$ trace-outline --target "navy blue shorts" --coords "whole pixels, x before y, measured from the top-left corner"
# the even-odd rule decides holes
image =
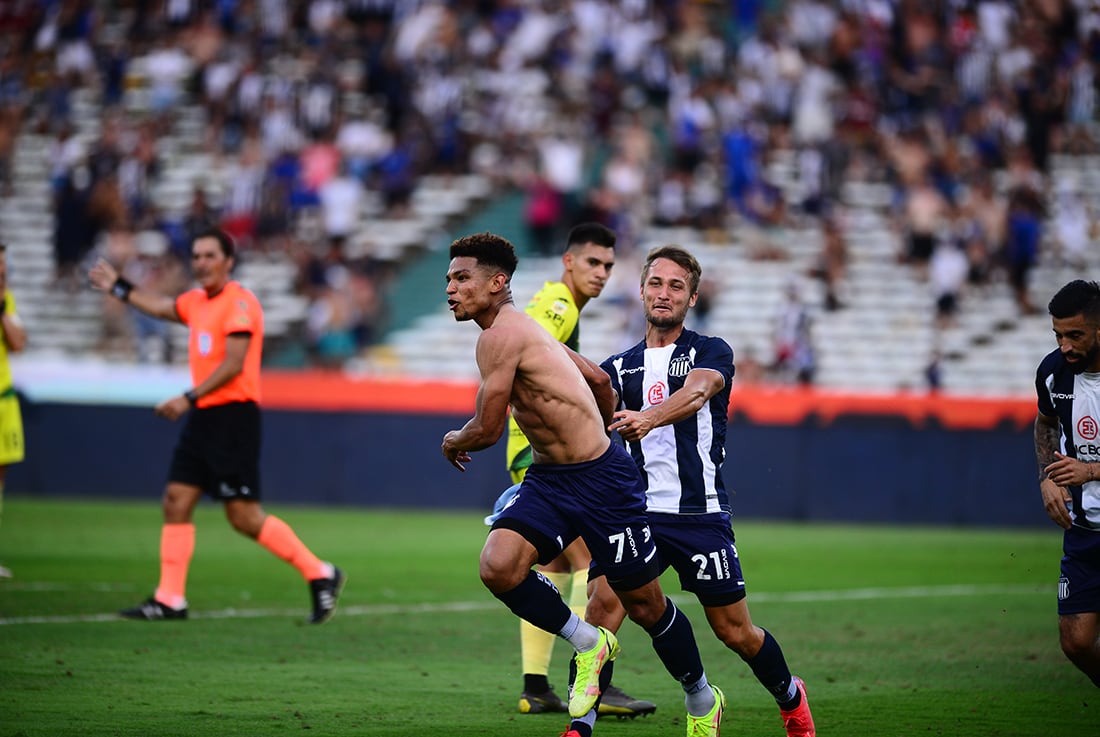
[[[172,459],[168,480],[198,487],[217,500],[241,499],[260,500],[259,462],[261,441],[261,412],[255,402],[235,402],[206,408],[193,409],[187,415]]]
[[[493,529],[510,529],[520,534],[537,548],[539,563],[548,563],[555,558],[578,536],[584,539],[594,560],[605,574],[611,587],[618,590],[635,589],[658,577],[659,570],[655,545],[646,518],[643,482],[634,461],[625,450],[612,443],[607,452],[597,459],[583,463],[560,465],[535,464],[530,466],[517,494],[492,525]]]
[[[1058,611],[1059,615],[1100,612],[1100,532],[1080,528],[1076,526],[1065,532],[1058,591]]]
[[[737,552],[729,515],[724,512],[696,515],[680,515],[650,512],[648,516],[651,531],[656,542],[661,571],[671,568],[677,572],[682,590],[695,594],[702,606],[719,607],[738,602],[746,597],[745,584]],[[590,572],[591,579],[603,574],[603,570],[595,563]]]

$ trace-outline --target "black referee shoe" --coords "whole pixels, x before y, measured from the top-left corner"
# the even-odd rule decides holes
[[[179,609],[170,608],[151,597],[138,606],[121,610],[119,614],[122,618],[148,621],[171,620],[182,620],[188,618],[188,609],[184,607]]]
[[[339,568],[333,567],[333,575],[329,578],[314,579],[309,582],[313,608],[312,614],[307,621],[311,624],[320,624],[329,620],[335,612],[337,601],[346,580],[346,576]]]

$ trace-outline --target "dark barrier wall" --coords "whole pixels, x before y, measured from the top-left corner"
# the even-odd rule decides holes
[[[443,416],[267,410],[264,414],[261,478],[263,498],[272,501],[390,506],[423,506],[480,509],[490,505],[509,483],[504,467],[503,444],[475,455],[464,474],[451,466],[439,451],[444,433],[462,426],[469,416]],[[155,417],[149,408],[88,405],[24,403],[23,408],[27,453],[25,461],[10,468],[6,488],[12,492],[36,495],[97,495],[128,498],[159,499],[180,425]]]
[[[791,424],[766,424],[734,410],[728,439],[725,478],[733,493],[734,516],[778,519],[988,525],[1050,525],[1039,501],[1030,424],[1006,418],[987,428],[946,428],[934,417],[919,420],[890,414],[807,413]],[[423,506],[487,510],[508,481],[503,464],[503,443],[475,455],[464,474],[451,467],[439,452],[443,434],[464,424],[470,413],[268,410],[264,413],[263,492],[269,501],[410,507]],[[158,499],[179,426],[155,417],[149,408],[28,402],[23,405],[28,451],[26,461],[11,468],[7,485],[10,492],[35,495],[90,495]]]

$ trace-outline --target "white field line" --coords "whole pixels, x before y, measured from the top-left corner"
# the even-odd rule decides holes
[[[776,593],[754,592],[749,596],[752,603],[819,603],[893,599],[1006,595],[1054,594],[1054,586],[1014,585],[958,585],[867,588]],[[438,603],[342,606],[337,611],[337,616],[374,616],[483,611],[495,609],[502,605],[487,595],[486,600],[473,602],[446,602]],[[229,608],[220,610],[190,612],[192,619],[246,619],[280,617],[302,617],[305,612],[305,607],[298,609]],[[114,612],[84,615],[0,617],[0,626],[35,624],[63,624],[123,621]],[[671,596],[677,603],[693,602],[695,598],[682,593]],[[34,584],[24,584],[22,590],[28,591],[49,590],[63,590],[59,588],[36,588]],[[100,584],[95,586],[111,587],[96,590],[131,590],[121,585]],[[1,584],[0,590],[13,588],[7,584]]]

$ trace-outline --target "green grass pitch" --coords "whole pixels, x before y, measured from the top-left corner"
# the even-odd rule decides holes
[[[262,735],[515,737],[560,735],[567,723],[560,715],[520,715],[514,710],[521,685],[517,621],[479,584],[476,559],[486,532],[480,513],[272,506],[320,556],[344,568],[350,577],[336,617],[323,627],[302,625],[308,609],[307,587],[294,570],[230,529],[214,503],[199,506],[197,544],[189,581],[190,621],[151,623],[120,621],[113,613],[147,597],[156,583],[160,514],[159,503],[17,498],[7,499],[0,536],[0,559],[16,576],[0,583],[0,737]],[[792,524],[734,520],[754,621],[774,632],[795,672],[805,678],[820,736],[1025,737],[1098,734],[1100,694],[1059,652],[1054,595],[1060,551],[1059,529],[991,530]],[[725,689],[729,702],[722,730],[727,737],[783,735],[775,706],[744,664],[711,636],[699,607],[667,575],[662,583],[692,619],[710,679]],[[659,703],[656,715],[632,721],[599,720],[596,735],[643,737],[684,734],[682,693],[663,670],[641,629],[627,622],[620,634],[624,652],[616,666],[616,681],[624,690]],[[564,690],[568,647],[558,643],[550,680]]]

